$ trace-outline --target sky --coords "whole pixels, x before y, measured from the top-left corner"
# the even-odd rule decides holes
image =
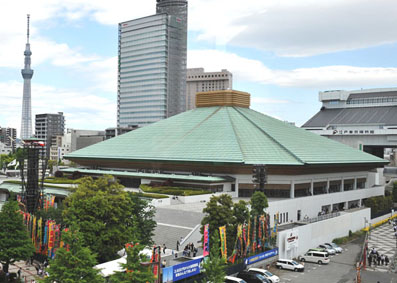
[[[188,15],[188,68],[204,67],[206,71],[219,71],[225,68],[233,73],[233,89],[251,93],[251,108],[278,119],[296,123],[299,127],[319,111],[321,104],[318,99],[318,92],[326,90],[397,87],[397,0],[244,0],[190,0]],[[34,72],[32,80],[32,123],[36,114],[64,112],[66,120],[66,128],[102,130],[116,126],[118,23],[154,14],[156,0],[34,0],[9,1],[0,11],[0,127],[16,127],[19,137],[20,132],[23,85],[22,72],[26,39],[26,14],[31,14],[31,32],[32,68]]]

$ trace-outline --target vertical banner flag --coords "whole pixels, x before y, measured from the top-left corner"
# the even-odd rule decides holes
[[[256,242],[256,230],[257,222],[257,218],[255,215],[253,226],[252,243],[252,251],[255,253],[257,243]]]
[[[209,224],[206,224],[204,227],[204,238],[203,255],[204,257],[209,255],[210,251],[209,253]]]
[[[251,221],[249,218],[248,225],[247,240],[246,251],[245,256],[248,252],[249,254],[250,248],[250,231],[251,225]]]
[[[223,227],[219,227],[220,235],[221,249],[222,257],[227,263],[227,254],[226,237],[226,226],[221,226]]]

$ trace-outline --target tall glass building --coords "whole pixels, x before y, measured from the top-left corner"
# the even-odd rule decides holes
[[[177,0],[157,0],[157,14],[125,22],[119,24],[118,94],[117,127],[143,126],[177,114],[186,110],[186,64],[187,42],[187,1]]]

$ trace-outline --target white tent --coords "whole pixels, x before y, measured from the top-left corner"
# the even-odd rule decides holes
[[[126,263],[126,256],[118,259],[100,264],[99,264],[93,267],[101,271],[99,273],[102,275],[100,276],[107,277],[108,277],[112,275],[116,272],[123,272],[124,270],[121,265]]]

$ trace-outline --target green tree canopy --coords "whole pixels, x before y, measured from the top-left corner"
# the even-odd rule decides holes
[[[238,202],[233,204],[233,214],[235,219],[234,220],[236,225],[241,224],[243,224],[248,221],[249,216],[250,214],[248,206],[248,203],[245,201],[241,200]]]
[[[122,272],[117,272],[111,276],[110,281],[120,283],[128,283],[133,282],[140,283],[153,282],[154,276],[149,266],[145,266],[140,263],[148,261],[147,260],[145,255],[139,253],[144,249],[144,245],[136,244],[131,247],[126,248],[127,258],[127,263],[121,266],[126,270]]]
[[[204,225],[209,224],[210,239],[215,234],[219,234],[219,227],[226,226],[227,248],[228,253],[232,252],[234,246],[236,234],[236,218],[234,215],[234,206],[231,195],[223,194],[218,196],[212,196],[203,211],[205,215],[201,222],[201,231],[203,235]],[[241,208],[239,206],[236,210],[240,212]]]
[[[23,223],[23,216],[19,212],[19,207],[17,201],[9,200],[4,204],[0,213],[0,262],[2,263],[4,271],[7,272],[9,265],[16,261],[29,259],[34,254],[34,247],[31,240],[28,235],[27,230]]]
[[[82,283],[95,283],[104,282],[104,279],[99,274],[98,270],[92,268],[97,264],[95,257],[92,253],[89,248],[83,246],[82,234],[76,231],[72,227],[72,230],[67,232],[62,233],[62,239],[67,246],[57,249],[55,259],[51,260],[47,269],[49,276],[42,280],[41,282],[46,283],[60,282],[65,283],[73,283],[77,282]]]
[[[263,214],[264,214],[264,209],[268,207],[268,201],[266,196],[263,192],[257,191],[252,195],[251,199],[250,204],[251,202],[251,215],[254,216],[259,216]]]
[[[132,194],[130,193],[128,194],[131,199],[132,203],[131,212],[133,216],[136,229],[135,230],[137,234],[137,239],[139,239],[141,245],[153,245],[152,237],[154,236],[154,230],[157,224],[154,218],[156,210],[153,205],[149,204],[148,200],[143,198],[138,195]]]
[[[112,176],[105,176],[94,180],[90,177],[83,178],[75,191],[65,201],[64,215],[64,220],[67,225],[76,224],[78,229],[83,235],[84,244],[97,254],[97,258],[100,263],[108,261],[117,257],[117,251],[123,248],[125,244],[141,237],[147,242],[151,242],[151,233],[155,226],[150,220],[151,214],[147,211],[145,211],[147,207],[143,202],[135,203],[136,199],[123,190],[123,186],[117,183]],[[147,221],[144,226],[141,221]],[[147,218],[142,220],[142,215]],[[143,233],[141,229],[145,229]]]
[[[205,275],[205,280],[202,281],[202,283],[212,282],[210,283],[220,283],[224,282],[224,278],[226,274],[225,269],[225,262],[221,255],[220,247],[219,242],[219,237],[217,233],[214,233],[210,241],[210,255],[204,259],[203,266],[203,272]]]

